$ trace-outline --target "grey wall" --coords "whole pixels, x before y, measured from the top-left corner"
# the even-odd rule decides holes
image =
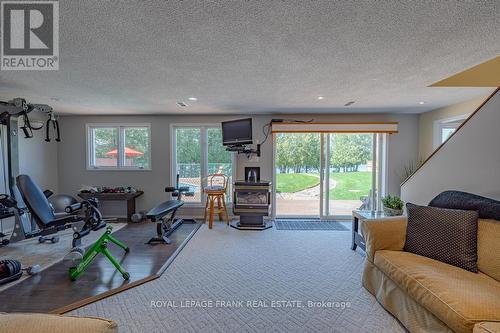
[[[434,145],[435,127],[435,122],[458,116],[468,115],[475,111],[490,94],[456,104],[451,105],[441,108],[420,114],[419,121],[419,157],[422,159],[428,158],[435,149]]]
[[[58,180],[58,146],[61,144],[52,139],[50,143],[45,141],[45,127],[37,131],[33,131],[34,137],[26,140],[19,130],[19,164],[20,174],[28,174],[37,182],[42,189],[49,189],[56,193],[59,191]],[[45,122],[46,118],[45,115],[34,114],[30,116],[30,120],[40,119]],[[51,132],[53,138],[55,138],[55,133]]]
[[[500,134],[498,128],[500,124],[500,92],[498,92],[478,112],[429,159],[402,187],[402,196],[403,200],[426,205],[435,196],[445,190],[459,190],[473,193],[500,200],[500,179],[499,175],[500,165],[500,154],[499,150]]]
[[[28,174],[39,184],[42,189],[50,189],[56,193],[58,190],[58,143],[53,140],[49,143],[45,141],[45,127],[41,130],[33,131],[34,137],[29,139],[24,138],[21,130],[18,131],[19,167],[20,174]],[[2,176],[0,180],[0,192],[3,193],[7,190],[3,175],[7,176],[4,172],[4,167],[7,168],[6,133],[2,132],[3,148],[3,152],[0,148],[0,154],[2,157],[2,165],[0,165],[0,171]],[[30,120],[46,120],[44,115],[30,114]],[[6,130],[6,126],[1,126],[2,131]]]
[[[34,137],[29,139],[25,139],[21,130],[18,131],[19,167],[20,174],[29,174],[39,184],[42,189],[49,189],[57,193],[58,191],[58,144],[54,141],[47,143],[45,140],[45,129],[33,132]],[[0,149],[0,154],[2,158],[2,163],[0,166],[0,193],[9,193],[6,183],[7,153],[5,126],[1,126],[1,131],[2,149]],[[10,218],[2,221],[4,231],[12,229],[14,224],[14,219]],[[30,120],[41,120],[45,121],[45,116],[37,114],[30,114]]]
[[[5,135],[6,127],[4,126],[0,126],[0,138],[1,142],[0,149],[0,155],[2,163],[0,165],[0,170],[2,177],[0,177],[0,193],[7,193],[6,180],[7,175],[6,174],[7,161],[6,154],[6,144]]]
[[[146,210],[166,198],[163,188],[172,182],[170,178],[170,123],[191,123],[208,124],[243,117],[238,116],[69,116],[61,117],[61,124],[63,132],[63,142],[59,145],[58,160],[58,180],[60,192],[71,194],[75,194],[82,184],[112,186],[131,185],[145,190],[145,194],[137,200],[139,210]],[[102,171],[86,170],[86,133],[85,124],[90,123],[107,123],[115,123],[119,122],[128,123],[151,123],[152,153],[152,171]],[[318,121],[342,122],[365,121],[398,121],[400,134],[391,135],[389,141],[389,192],[399,195],[401,170],[408,161],[416,158],[418,151],[418,115],[378,115],[280,115],[254,116],[254,141],[263,141],[262,126],[267,123],[273,118],[314,119]],[[262,147],[262,155],[258,162],[251,162],[243,155],[237,156],[237,178],[243,178],[245,166],[261,166],[261,178],[272,179],[272,136]],[[113,215],[123,215],[123,207],[108,205],[106,213]],[[189,212],[197,215],[201,212]]]

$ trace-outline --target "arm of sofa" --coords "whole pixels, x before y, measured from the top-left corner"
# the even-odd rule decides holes
[[[361,231],[366,243],[366,249],[367,259],[372,262],[376,251],[381,250],[401,250],[403,249],[406,237],[407,217],[403,216],[394,216],[396,217],[391,217],[369,220],[365,220],[361,222]]]
[[[0,332],[5,333],[34,332],[41,333],[50,332],[67,333],[118,333],[117,323],[109,320],[93,317],[81,317],[67,316],[33,313],[0,313]]]
[[[473,333],[500,333],[500,322],[482,322],[475,325],[473,329]]]

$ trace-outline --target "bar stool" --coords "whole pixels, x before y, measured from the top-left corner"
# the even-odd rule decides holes
[[[204,192],[206,193],[207,197],[205,208],[204,220],[206,221],[208,212],[209,217],[208,228],[212,229],[214,217],[214,213],[217,213],[220,221],[223,221],[223,213],[225,218],[228,225],[230,223],[227,210],[225,197],[229,178],[223,174],[218,173],[207,176],[207,187],[204,188]]]

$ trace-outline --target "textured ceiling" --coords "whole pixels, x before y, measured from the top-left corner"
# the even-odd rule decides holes
[[[0,100],[22,95],[33,102],[52,104],[58,112],[103,114],[168,113],[327,113],[373,112],[421,112],[487,94],[492,88],[428,88],[430,84],[500,55],[500,1],[399,1],[248,0],[208,1],[116,1],[60,0],[60,70],[51,72],[0,72]],[[175,103],[182,100],[191,105],[186,108],[178,108]],[[351,107],[343,107],[348,101],[356,101]],[[188,101],[191,96],[199,98],[196,102]]]

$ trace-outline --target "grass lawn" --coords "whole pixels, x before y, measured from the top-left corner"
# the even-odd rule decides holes
[[[372,175],[370,171],[365,172],[330,173],[330,178],[336,181],[336,188],[330,190],[330,200],[359,200],[360,197],[368,195],[371,188]],[[288,193],[293,193],[315,186],[319,184],[319,175],[301,174],[277,174],[277,192]]]
[[[368,171],[366,172],[359,172],[337,173],[331,173],[330,175],[331,179],[334,179],[337,183],[336,188],[330,190],[330,200],[359,200],[360,197],[368,195],[371,188],[372,173]]]
[[[286,193],[294,193],[314,186],[318,185],[320,180],[317,176],[306,174],[277,174],[276,176],[277,192]]]

